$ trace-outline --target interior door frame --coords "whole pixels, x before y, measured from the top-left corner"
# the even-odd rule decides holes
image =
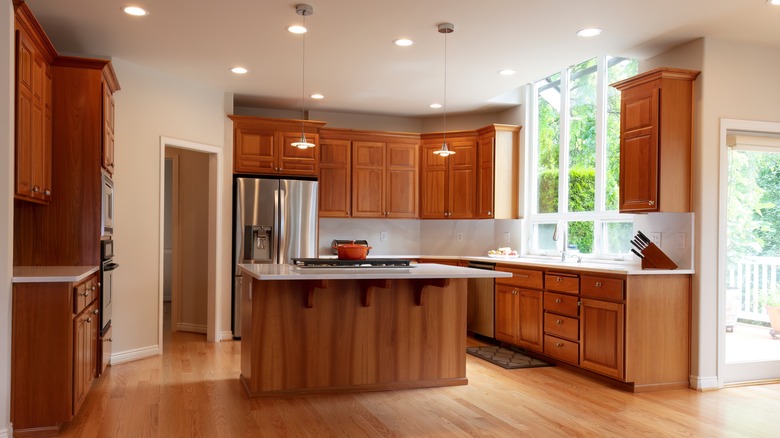
[[[726,314],[726,252],[728,196],[728,151],[727,136],[730,131],[737,131],[776,134],[780,134],[780,123],[772,122],[731,119],[720,119],[720,127],[719,216],[718,232],[719,236],[718,273],[717,339],[718,372],[717,377],[719,386],[776,381],[778,377],[776,371],[774,377],[766,375],[761,368],[766,367],[765,362],[746,363],[727,365],[725,356]]]
[[[160,180],[159,205],[159,228],[158,243],[159,247],[158,286],[159,303],[158,322],[158,343],[161,353],[163,346],[164,254],[164,192],[165,164],[166,148],[171,147],[199,152],[207,153],[209,162],[208,183],[208,245],[207,326],[206,334],[208,342],[220,341],[219,332],[221,325],[221,301],[217,297],[219,291],[218,280],[221,276],[221,265],[219,261],[224,259],[223,248],[223,237],[221,232],[223,222],[220,208],[223,204],[223,192],[220,188],[220,183],[223,179],[223,148],[185,140],[161,136],[159,154],[159,176]]]
[[[166,147],[165,160],[170,159],[172,163],[171,196],[171,249],[172,253],[171,260],[171,318],[170,325],[172,333],[178,331],[178,326],[180,318],[179,311],[180,301],[180,281],[181,271],[180,256],[181,252],[180,247],[179,220],[179,173],[180,157],[178,153]]]

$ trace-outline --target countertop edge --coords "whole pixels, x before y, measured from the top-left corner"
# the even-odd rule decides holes
[[[13,269],[12,283],[60,283],[79,282],[85,279],[99,270],[99,266],[15,266]]]

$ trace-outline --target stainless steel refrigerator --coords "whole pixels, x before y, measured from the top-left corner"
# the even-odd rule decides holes
[[[235,338],[241,338],[241,296],[241,278],[236,264],[279,264],[290,263],[291,258],[318,257],[318,181],[256,177],[235,177],[234,188],[233,270],[234,274],[233,293],[233,334]]]

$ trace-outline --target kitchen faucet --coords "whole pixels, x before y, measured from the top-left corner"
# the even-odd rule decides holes
[[[562,239],[561,262],[565,262],[567,257],[573,257],[577,258],[577,263],[581,263],[582,259],[581,256],[574,254],[567,253],[568,243],[567,241],[568,233],[567,227],[564,221],[558,221],[555,227],[552,238],[556,242]]]

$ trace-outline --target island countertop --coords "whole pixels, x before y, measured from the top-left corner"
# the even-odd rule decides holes
[[[239,264],[239,269],[243,272],[258,280],[335,280],[358,279],[433,279],[476,278],[507,278],[513,275],[506,272],[476,269],[438,264],[414,264],[404,267],[303,267],[290,264]]]

